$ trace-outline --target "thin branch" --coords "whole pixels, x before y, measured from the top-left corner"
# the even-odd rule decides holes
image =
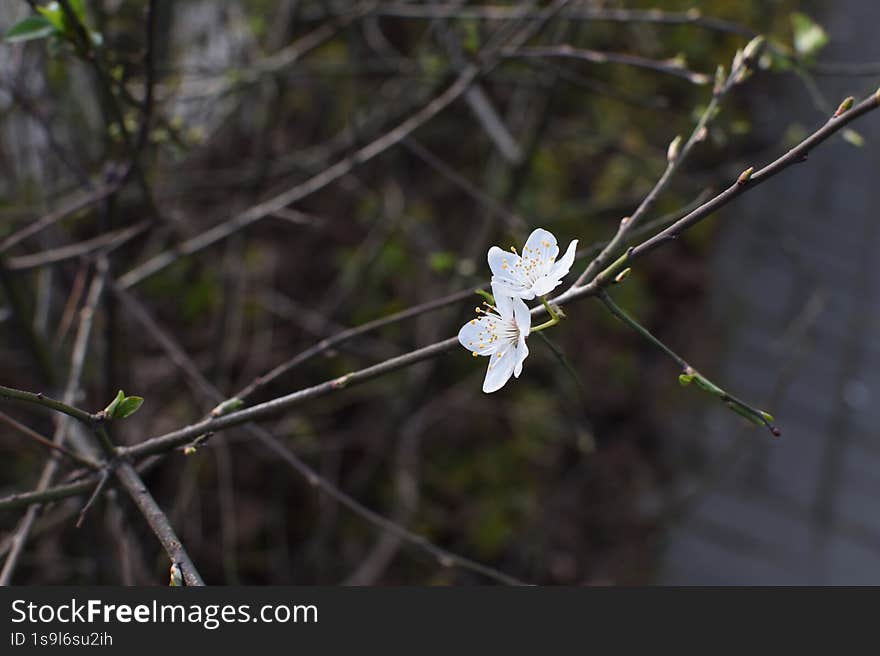
[[[36,253],[15,257],[10,257],[7,261],[7,268],[12,271],[33,269],[81,257],[102,250],[105,254],[122,246],[147,230],[152,224],[148,221],[143,221],[129,227],[103,234],[91,239]]]
[[[76,463],[95,470],[101,469],[101,465],[93,460],[79,455],[69,450],[65,447],[41,435],[32,429],[19,422],[5,413],[0,412],[0,421],[6,424],[27,437],[44,447],[57,452],[63,455]]]
[[[22,241],[38,233],[68,216],[96,204],[117,191],[119,187],[119,182],[105,183],[92,191],[78,193],[68,199],[57,209],[52,211],[0,241],[0,254],[4,253]]]
[[[717,31],[739,34],[745,36],[754,36],[755,32],[748,27],[726,20],[705,16],[696,8],[683,12],[667,12],[657,9],[644,10],[603,8],[577,6],[561,11],[560,17],[569,20],[599,21],[625,23],[644,23],[674,25],[693,25]],[[495,5],[459,7],[456,3],[435,4],[396,3],[392,2],[380,5],[375,12],[377,15],[401,18],[426,19],[440,18],[470,20],[474,19],[489,20],[513,20],[536,17],[538,12],[528,7]]]
[[[15,389],[0,385],[0,399],[13,400],[37,405],[74,418],[90,427],[95,419],[91,413],[82,410],[64,401],[55,400],[41,393],[37,393]],[[65,399],[69,398],[69,395],[65,394]],[[87,308],[82,312],[88,312]]]
[[[100,479],[100,474],[94,474],[82,480],[69,483],[60,484],[42,489],[26,492],[15,493],[4,497],[0,497],[0,511],[13,510],[84,495],[95,488]],[[141,474],[146,473],[157,465],[161,458],[157,456],[145,460],[137,465],[136,470]]]
[[[751,65],[751,61],[742,56],[738,66],[734,67],[724,81],[716,86],[711,100],[702,113],[690,135],[678,152],[673,152],[671,144],[667,157],[667,166],[662,175],[631,216],[622,220],[616,234],[576,280],[575,286],[581,285],[595,276],[607,263],[611,255],[620,248],[629,233],[653,207],[695,145],[704,139],[709,125],[717,113],[722,100],[736,83],[741,72]]]
[[[426,105],[392,129],[338,162],[303,182],[257,205],[168,251],[159,254],[121,276],[118,281],[124,289],[128,289],[162,270],[182,257],[192,255],[221,241],[265,217],[309,196],[349,173],[355,168],[373,159],[401,141],[460,98],[477,78],[493,68],[498,62],[493,50],[484,55],[484,63],[480,65],[470,64],[464,67],[453,83]],[[546,21],[567,4],[567,0],[557,0],[554,5],[543,11],[542,20],[528,25],[511,39],[511,45],[516,48],[541,29]]]
[[[62,446],[67,436],[69,422],[67,417],[73,417],[85,423],[91,423],[92,417],[89,413],[72,407],[78,393],[93,325],[94,311],[100,300],[104,288],[105,276],[99,272],[95,276],[91,284],[86,304],[81,312],[79,325],[71,356],[71,366],[62,401],[55,401],[40,394],[33,394],[0,386],[0,397],[37,404],[59,412],[63,415],[57,422],[53,441]],[[0,573],[0,585],[9,585],[25,544],[37,515],[38,506],[30,505],[14,533],[12,545]],[[50,458],[43,468],[37,487],[37,493],[49,489],[58,467],[58,459]]]
[[[437,546],[424,537],[413,532],[368,508],[321,476],[273,435],[261,427],[248,423],[244,429],[287,463],[311,485],[317,487],[329,496],[365,520],[402,540],[418,547],[435,557],[445,566],[455,566],[477,572],[496,581],[510,585],[524,585],[524,583],[502,572]],[[201,374],[193,362],[171,336],[163,330],[147,311],[130,293],[115,287],[115,291],[122,304],[167,353],[170,358],[186,375],[192,386],[211,403],[220,404],[225,397]]]
[[[574,48],[569,45],[525,48],[514,51],[503,50],[504,56],[511,59],[516,58],[557,58],[574,59],[599,64],[619,64],[652,70],[684,79],[694,84],[701,85],[707,84],[710,80],[709,76],[689,70],[674,62],[657,60],[627,54]]]
[[[153,438],[134,446],[121,448],[121,452],[130,457],[158,453],[184,445],[203,434],[272,416],[312,399],[323,397],[348,386],[361,383],[440,355],[458,346],[457,336],[447,339],[340,377],[221,417],[209,418],[173,432]],[[623,269],[633,260],[674,239],[682,232],[695,224],[748,189],[772,177],[794,163],[804,160],[808,152],[854,120],[880,105],[880,91],[849,110],[831,119],[821,128],[789,152],[750,177],[742,175],[732,186],[653,237],[627,252],[585,286],[573,287],[554,300],[557,304],[598,294]],[[540,306],[532,310],[533,315],[543,314],[546,310]]]
[[[0,511],[14,510],[83,495],[95,486],[98,476],[78,482],[58,485],[29,492],[16,493],[0,498]]]
[[[735,397],[710,381],[691,366],[680,356],[627,313],[615,304],[604,289],[598,294],[598,298],[614,316],[662,351],[679,366],[681,371],[680,382],[685,386],[693,383],[701,389],[717,397],[732,410],[756,424],[766,426],[774,436],[780,435],[779,429],[774,426],[770,415]]]
[[[88,511],[106,487],[110,479],[111,472],[109,467],[105,467],[101,472],[98,483],[95,487],[91,495],[80,511],[79,515],[75,524],[76,528],[80,528]]]
[[[172,562],[180,566],[183,572],[184,580],[188,586],[204,586],[205,584],[185,549],[170,524],[166,516],[146,487],[138,474],[130,463],[123,461],[116,466],[115,475],[149,524],[153,532],[159,540]]]
[[[140,126],[134,144],[134,153],[142,152],[149,138],[154,101],[155,73],[155,41],[157,25],[157,0],[149,0],[147,4],[145,23],[146,24],[145,37],[146,45],[143,59],[144,75],[144,97],[141,110]]]
[[[595,295],[612,281],[615,276],[637,259],[671,241],[727,204],[743,193],[766,181],[795,164],[806,161],[810,151],[855,120],[880,106],[880,89],[873,94],[847,111],[831,117],[822,127],[776,160],[755,172],[750,169],[745,170],[732,185],[661,232],[632,248],[596,276],[586,285],[574,286],[554,300],[559,303]]]

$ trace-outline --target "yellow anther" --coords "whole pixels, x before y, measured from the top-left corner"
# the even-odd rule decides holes
[[[472,356],[474,357],[478,357],[478,353],[476,352],[472,352]]]

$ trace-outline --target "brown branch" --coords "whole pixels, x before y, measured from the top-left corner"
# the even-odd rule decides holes
[[[185,582],[189,586],[204,586],[205,584],[185,549],[170,524],[165,514],[158,505],[131,464],[123,461],[116,467],[115,475],[149,524],[153,532],[159,540],[172,562],[179,565],[182,569]]]
[[[627,23],[643,23],[667,25],[693,25],[716,31],[732,33],[751,37],[756,35],[754,30],[737,23],[703,15],[697,8],[684,12],[667,12],[657,9],[642,10],[630,9],[598,8],[576,6],[560,11],[560,18],[570,20]],[[474,19],[489,20],[517,20],[537,17],[539,12],[529,7],[515,6],[468,6],[462,7],[457,3],[433,4],[396,3],[391,2],[380,5],[375,11],[377,15],[401,18],[424,19],[440,18],[470,20]]]
[[[819,129],[779,158],[757,171],[748,168],[729,187],[664,230],[629,250],[611,265],[597,275],[586,285],[573,287],[556,299],[559,303],[583,297],[596,295],[600,289],[608,285],[617,274],[637,259],[665,244],[676,239],[680,234],[703,220],[745,192],[766,181],[793,165],[806,161],[809,152],[853,121],[880,106],[880,89],[873,94],[847,111],[833,116]]]
[[[79,389],[93,324],[94,310],[98,304],[104,288],[104,275],[96,274],[91,285],[86,304],[81,312],[79,325],[71,356],[71,366],[61,403],[37,394],[32,395],[0,386],[0,395],[12,399],[35,403],[63,413],[57,422],[53,442],[62,446],[67,436],[70,416],[87,423],[91,421],[90,414],[72,407]],[[38,506],[30,505],[14,533],[13,542],[0,573],[0,585],[9,585],[17,565],[18,561],[37,515]],[[50,458],[43,468],[37,487],[38,492],[48,490],[58,469],[58,459]]]
[[[504,56],[511,59],[516,58],[559,58],[572,59],[599,64],[619,64],[652,70],[684,79],[694,84],[702,85],[708,83],[710,79],[707,75],[689,70],[673,62],[657,60],[627,54],[574,48],[568,44],[559,46],[523,48],[517,51],[503,51]]]
[[[101,465],[93,460],[79,455],[69,450],[63,446],[41,435],[32,429],[19,422],[5,413],[0,412],[0,422],[2,422],[44,447],[61,454],[78,464],[85,466],[91,469],[100,469]]]
[[[128,289],[162,270],[182,257],[192,255],[221,241],[265,217],[270,215],[321,190],[359,166],[373,159],[397,144],[461,97],[476,79],[490,70],[498,63],[497,51],[493,49],[483,55],[482,65],[470,64],[464,67],[453,83],[431,101],[395,127],[358,150],[303,182],[249,209],[203,233],[184,242],[173,249],[159,254],[121,276],[117,281],[124,289]],[[546,21],[565,6],[568,0],[556,0],[553,6],[543,11],[541,20],[529,24],[510,39],[510,47],[519,47],[541,29]]]
[[[413,532],[368,508],[321,476],[269,432],[258,426],[248,423],[243,428],[290,466],[311,485],[317,487],[329,496],[362,518],[399,539],[418,547],[435,557],[445,566],[455,566],[477,572],[496,581],[510,585],[524,585],[521,581],[504,573],[449,551],[432,543],[424,537]],[[164,331],[140,303],[129,293],[115,286],[114,290],[122,304],[165,351],[173,362],[185,373],[192,386],[211,403],[218,404],[224,400],[224,396],[205,378],[184,351],[168,333]],[[126,452],[130,456],[136,456],[135,452]]]
[[[661,176],[630,217],[621,221],[617,232],[611,240],[576,280],[575,287],[591,279],[604,268],[612,254],[617,251],[624,242],[627,236],[653,207],[696,144],[704,140],[708,126],[718,111],[722,100],[739,80],[739,76],[752,64],[757,52],[751,52],[749,60],[744,56],[740,58],[737,66],[733,67],[727,77],[716,82],[712,98],[701,115],[688,138],[676,153],[672,144],[667,152],[667,166]]]
[[[12,271],[34,269],[87,255],[102,249],[106,253],[122,246],[138,235],[143,234],[150,226],[150,221],[143,221],[126,228],[103,234],[91,239],[36,253],[16,257],[12,257],[7,260],[7,268]]]
[[[209,418],[170,433],[147,440],[139,444],[121,449],[122,453],[132,457],[158,453],[184,445],[200,435],[272,416],[310,400],[328,395],[345,387],[361,383],[439,355],[457,347],[458,337],[452,337],[340,377],[224,416]],[[619,272],[637,258],[676,238],[680,233],[696,224],[747,190],[768,179],[797,162],[804,161],[808,152],[857,118],[877,108],[880,103],[880,91],[844,113],[830,119],[824,126],[780,158],[750,176],[741,176],[733,185],[653,237],[633,248],[598,275],[589,284],[579,287],[572,287],[553,301],[559,303],[595,295],[612,281]],[[532,309],[533,316],[543,314],[546,310],[541,306]]]

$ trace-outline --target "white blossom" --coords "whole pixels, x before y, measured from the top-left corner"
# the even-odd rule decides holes
[[[476,309],[480,315],[463,326],[457,335],[461,344],[476,356],[490,356],[486,375],[483,385],[483,391],[490,394],[504,386],[511,376],[519,377],[524,361],[529,353],[526,343],[531,327],[531,317],[529,309],[520,298],[512,297],[500,287],[493,284],[492,290],[496,305],[488,310]]]
[[[577,243],[577,239],[571,242],[562,258],[556,263],[559,250],[555,236],[544,228],[538,228],[531,233],[520,255],[505,251],[494,245],[488,252],[488,261],[492,274],[492,285],[503,289],[512,296],[527,300],[546,295],[559,285],[573,264]]]

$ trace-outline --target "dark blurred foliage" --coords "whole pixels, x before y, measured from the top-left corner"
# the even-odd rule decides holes
[[[272,217],[154,276],[133,290],[218,388],[229,393],[341,327],[357,324],[486,281],[485,251],[493,244],[520,245],[533,226],[551,229],[564,247],[574,237],[584,246],[608,238],[664,171],[667,143],[690,130],[712,90],[676,77],[616,64],[517,59],[504,62],[480,83],[524,153],[520,163],[502,158],[466,103],[460,100],[413,134],[415,144],[395,147],[295,206],[308,221]],[[535,339],[522,377],[490,397],[479,392],[485,365],[458,351],[301,407],[265,425],[332,482],[360,501],[443,546],[531,582],[561,584],[650,582],[669,515],[668,494],[677,466],[663,457],[665,432],[709,400],[677,385],[675,367],[590,300],[567,307],[568,320],[548,333],[578,373],[575,381],[546,346]],[[117,272],[307,178],[391,127],[440,92],[456,75],[444,41],[452,36],[468,57],[487,42],[498,23],[474,20],[430,21],[389,17],[359,21],[290,66],[254,75],[266,59],[320,26],[331,2],[160,2],[155,122],[143,164],[162,222],[114,256]],[[471,583],[485,580],[441,565],[416,548],[398,543],[320,493],[241,431],[230,430],[189,458],[175,451],[145,478],[210,583]],[[80,530],[70,520],[82,501],[72,500],[46,510],[16,578],[20,583],[156,582],[165,558],[140,518],[127,504],[98,503]],[[112,347],[106,340],[107,316],[100,312],[80,405],[102,408],[119,388],[147,398],[142,411],[119,428],[116,437],[129,444],[190,423],[209,409],[153,340],[117,307]],[[614,296],[659,336],[710,370],[717,343],[691,320],[704,307],[707,245],[727,211],[645,260]],[[64,151],[94,180],[125,156],[86,65],[71,55],[33,42],[6,76],[19,75]],[[711,75],[746,43],[743,37],[697,27],[552,20],[535,41],[666,59],[683,56],[689,69]],[[753,139],[745,100],[774,84],[774,73],[763,72],[734,91],[708,136],[648,219],[679,210],[707,188],[723,185],[770,145]],[[43,125],[24,119],[21,141],[3,147],[2,237],[54,206],[79,183],[48,145]],[[454,334],[480,299],[472,300],[384,329],[307,364],[264,391],[258,401],[291,392]],[[117,77],[136,98],[142,94],[143,2],[88,3]],[[52,340],[83,264],[75,260],[15,277],[31,299],[48,293],[43,326]],[[699,10],[789,40],[789,12],[804,3],[714,0],[699,3]],[[5,492],[33,488],[45,454],[4,429],[0,441],[0,485]],[[2,383],[29,390],[45,387],[10,320],[0,323]],[[19,255],[100,235],[97,211],[85,210],[16,250]],[[136,185],[128,185],[113,203],[117,227],[153,217]],[[525,223],[489,208],[424,159],[423,149]],[[7,405],[4,410],[51,435],[47,414]],[[67,365],[71,330],[52,341],[62,372]],[[1,121],[21,120],[23,107],[7,97]],[[20,515],[5,511],[0,528],[12,530]],[[689,10],[691,2],[663,2],[664,11]],[[133,126],[139,114],[126,105]]]

